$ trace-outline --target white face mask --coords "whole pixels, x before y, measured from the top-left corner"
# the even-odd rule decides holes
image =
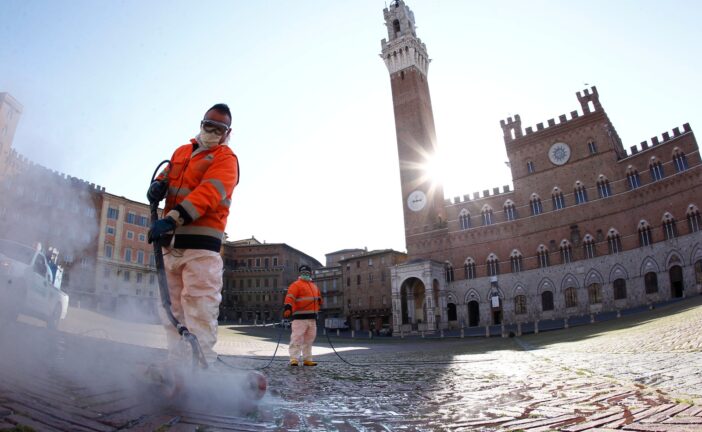
[[[208,149],[213,147],[219,144],[223,137],[214,133],[206,132],[202,127],[200,133],[198,136],[198,141],[204,148]]]

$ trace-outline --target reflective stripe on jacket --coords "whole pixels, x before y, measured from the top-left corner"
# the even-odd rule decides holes
[[[168,178],[169,189],[166,199],[164,215],[176,209],[180,217],[179,225],[176,229],[174,247],[186,249],[204,249],[219,252],[223,238],[233,191],[239,180],[239,167],[237,157],[227,145],[218,145],[210,149],[199,147],[196,140],[192,139],[190,144],[183,145],[175,151],[170,161],[171,165],[159,175],[158,179]]]
[[[322,304],[322,298],[318,287],[312,282],[298,279],[289,286],[285,300],[285,305],[290,305],[292,308],[292,319],[316,319],[319,310]]]

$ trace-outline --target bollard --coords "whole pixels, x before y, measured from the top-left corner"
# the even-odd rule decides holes
[[[564,318],[564,328],[567,329],[569,328],[568,318],[566,318],[568,317]]]
[[[239,318],[238,320],[238,324],[241,325],[242,323],[242,318]]]
[[[254,321],[254,326],[257,326],[258,324],[257,318],[255,318]]]
[[[507,336],[505,332],[505,328],[504,324],[501,324],[501,336],[502,338],[506,338]]]
[[[490,337],[490,330],[488,325],[486,325],[485,328],[485,337],[488,338]]]
[[[337,327],[336,331],[336,335],[337,337],[340,336],[340,331]]]
[[[368,338],[371,339],[372,339],[372,332],[370,329],[368,333]]]
[[[617,318],[621,318],[621,314],[620,310],[617,310],[617,314],[616,316]]]
[[[421,337],[424,338],[425,337],[424,330],[422,330],[421,333]]]
[[[351,330],[351,338],[355,338],[355,330]]]
[[[534,334],[538,334],[539,332],[539,328],[538,324],[539,322],[537,319],[534,324]]]
[[[440,338],[443,339],[444,337],[444,332],[442,328],[440,331]]]
[[[595,323],[595,318],[594,314],[590,314],[590,323]]]
[[[465,328],[461,327],[460,338],[462,338],[463,340],[464,336],[464,329]]]
[[[517,323],[517,336],[522,336],[522,332],[521,323],[522,322]]]

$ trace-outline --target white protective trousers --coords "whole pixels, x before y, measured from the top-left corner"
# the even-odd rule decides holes
[[[315,341],[317,330],[317,324],[315,319],[299,319],[291,321],[291,328],[292,332],[291,337],[291,341],[289,347],[289,355],[291,360],[300,358],[300,353],[302,353],[303,360],[312,361],[312,345]]]
[[[213,251],[193,249],[169,249],[164,251],[164,261],[173,315],[197,337],[203,353],[209,364],[215,363],[217,355],[213,348],[217,340],[218,317],[221,300],[223,262],[219,253]],[[166,330],[168,346],[169,359],[180,361],[190,361],[186,357],[190,355],[190,344],[183,342],[175,327],[171,324],[162,308],[160,308],[162,320]]]

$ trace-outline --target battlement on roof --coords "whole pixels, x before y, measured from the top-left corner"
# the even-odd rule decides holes
[[[570,118],[565,114],[559,115],[556,122],[556,118],[552,118],[546,121],[546,127],[543,122],[536,124],[535,128],[530,126],[523,131],[522,128],[520,116],[516,115],[500,121],[500,124],[503,130],[505,144],[516,140],[548,129],[556,126],[560,126],[572,120],[597,112],[603,111],[599,98],[599,93],[594,85],[589,89],[585,89],[581,92],[576,93],[577,98],[580,103],[582,115],[576,110],[570,112]]]
[[[12,149],[9,157],[15,161],[19,170],[26,172],[31,171],[31,174],[42,175],[48,177],[50,176],[66,182],[75,187],[87,189],[96,192],[105,192],[105,187],[100,186],[82,179],[68,175],[64,173],[48,168],[33,161],[23,155]]]
[[[650,142],[647,140],[641,142],[638,146],[636,145],[631,146],[629,150],[624,157],[630,157],[649,149],[660,145],[692,132],[689,122],[682,125],[682,132],[679,127],[672,128],[672,137],[669,131],[663,132],[661,136],[655,136],[650,139]]]
[[[482,193],[476,191],[471,194],[467,194],[462,196],[457,196],[452,199],[445,199],[444,204],[447,206],[463,203],[469,202],[476,201],[487,198],[512,193],[509,185],[502,185],[502,192],[498,186],[491,189],[493,190],[487,189],[483,190]]]

